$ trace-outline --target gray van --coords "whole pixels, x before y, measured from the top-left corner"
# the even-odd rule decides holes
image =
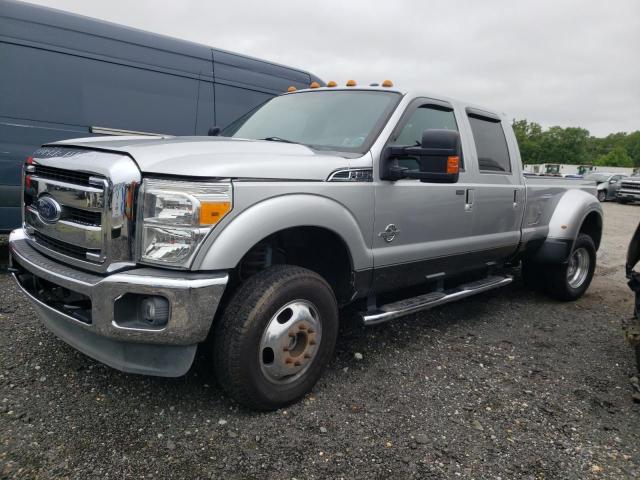
[[[323,82],[307,72],[177,39],[138,30],[57,10],[9,0],[0,1],[0,232],[8,231],[20,225],[20,171],[27,157],[42,144],[69,138],[97,135],[139,134],[204,135],[214,126],[224,127],[250,110],[291,87],[306,88],[314,81]]]

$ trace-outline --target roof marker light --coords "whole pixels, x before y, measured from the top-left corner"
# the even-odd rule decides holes
[[[338,86],[336,85],[338,84],[334,81],[332,80],[327,83],[327,87],[331,87],[330,88]]]
[[[287,90],[287,92],[295,92],[297,90],[295,86],[289,86]]]
[[[319,88],[320,86],[320,84],[318,82],[314,81],[310,84],[310,88],[315,89],[315,88]]]
[[[346,86],[348,87],[352,87],[356,86],[356,81],[354,80],[349,80],[346,82]]]
[[[390,80],[384,80],[382,83],[382,87],[385,87],[390,88],[388,87],[393,87],[393,82]]]

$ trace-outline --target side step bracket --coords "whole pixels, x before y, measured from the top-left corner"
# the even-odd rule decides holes
[[[513,277],[493,275],[480,280],[464,284],[450,290],[444,291],[433,292],[387,304],[380,307],[374,310],[365,312],[361,314],[363,324],[367,326],[381,323],[407,315],[426,310],[441,305],[459,300],[470,296],[507,285],[513,281]]]

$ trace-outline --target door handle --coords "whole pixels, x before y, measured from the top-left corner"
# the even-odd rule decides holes
[[[519,192],[518,190],[514,190],[513,199],[513,208],[517,208],[519,204],[519,200],[518,195],[519,197]]]
[[[473,189],[468,189],[466,190],[465,211],[468,212],[472,211],[474,202],[475,194],[474,196],[475,192]]]

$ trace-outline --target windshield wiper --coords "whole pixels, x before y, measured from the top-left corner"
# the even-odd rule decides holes
[[[297,142],[285,139],[280,137],[274,136],[269,136],[271,137],[267,137],[259,139],[260,140],[273,141],[285,143],[297,144],[300,142]]]

